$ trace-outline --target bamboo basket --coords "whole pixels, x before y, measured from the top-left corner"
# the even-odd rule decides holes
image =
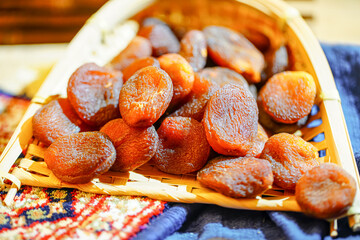
[[[108,172],[86,184],[70,184],[62,182],[54,176],[43,161],[45,148],[32,136],[31,119],[36,110],[49,101],[52,95],[66,95],[66,88],[69,77],[74,70],[84,63],[91,61],[103,66],[125,47],[136,34],[138,29],[137,22],[149,16],[154,16],[164,20],[180,35],[189,29],[201,29],[207,25],[225,25],[243,33],[251,39],[253,36],[269,40],[270,51],[286,43],[291,54],[292,70],[305,70],[314,76],[317,88],[316,104],[320,110],[316,115],[310,117],[310,122],[319,118],[323,122],[317,127],[304,127],[296,133],[309,141],[319,134],[324,134],[325,138],[322,142],[311,142],[320,150],[325,151],[325,156],[319,159],[323,162],[332,162],[344,167],[355,179],[359,188],[359,176],[352,150],[338,94],[330,68],[318,42],[297,11],[283,2],[275,0],[186,0],[182,1],[152,0],[111,0],[92,16],[69,45],[65,55],[53,69],[36,95],[0,158],[0,172],[2,185],[10,188],[4,202],[10,206],[13,198],[21,184],[55,188],[75,188],[88,192],[107,194],[146,196],[156,199],[175,202],[216,204],[224,207],[255,210],[301,211],[295,200],[293,192],[273,187],[261,197],[254,199],[233,199],[204,187],[197,182],[195,174],[175,175],[162,173],[149,163],[129,173]],[[360,207],[359,194],[357,193],[353,205],[346,214],[349,218],[349,223],[353,230],[360,230]],[[332,220],[332,236],[336,236],[336,220]],[[4,179],[10,180],[12,184],[4,184]],[[26,156],[18,159],[21,152]]]

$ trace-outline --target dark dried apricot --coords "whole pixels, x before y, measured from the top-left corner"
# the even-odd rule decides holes
[[[119,95],[122,85],[122,76],[121,72],[108,70],[93,63],[87,63],[78,68],[72,75],[69,80],[67,90],[68,99],[80,118],[86,123],[91,126],[101,126],[110,120],[121,117],[118,107]]]
[[[262,125],[263,126],[274,134],[283,132],[292,134],[296,132],[299,129],[307,124],[308,120],[308,116],[306,116],[295,123],[291,124],[287,124],[274,121],[263,109],[262,105],[261,105],[258,100],[259,117],[259,121]]]
[[[216,92],[210,99],[206,108],[203,120],[207,139],[213,149],[217,152],[224,155],[239,156],[245,156],[252,146],[253,142],[256,138],[258,125],[258,110],[255,100],[248,89],[238,85],[228,84]]]
[[[260,90],[258,98],[258,104],[261,105],[265,112],[275,121],[288,124],[294,123],[308,115],[310,112],[315,100],[316,90],[316,85],[311,75],[302,71],[288,71],[276,74],[270,78],[264,86]]]
[[[193,118],[198,121],[202,120],[205,110],[206,105],[210,98],[220,87],[215,83],[215,84],[203,77],[196,73],[195,74],[195,78],[193,87],[191,93],[189,94],[189,98],[187,102],[181,106],[181,107],[168,116],[174,117],[176,116],[189,117]]]
[[[150,57],[143,57],[145,58],[140,58],[135,60],[128,66],[122,71],[123,75],[123,81],[124,83],[137,71],[143,68],[148,66],[152,66],[160,68],[160,66],[159,62],[156,58]]]
[[[264,57],[258,49],[242,35],[228,28],[217,26],[208,26],[203,31],[207,40],[208,50],[210,56],[219,66],[227,67],[243,75],[249,82],[254,83],[260,82],[261,78],[261,72],[265,65]]]
[[[148,66],[138,71],[126,82],[121,90],[119,100],[120,112],[125,122],[132,127],[148,127],[154,124],[164,113],[169,105],[173,95],[173,87],[171,79],[167,73],[161,69],[152,66]]]
[[[201,69],[205,67],[207,56],[207,49],[206,40],[204,34],[200,31],[196,30],[192,30],[188,32],[187,32],[180,42],[180,50],[179,54],[183,56],[189,63],[192,67],[195,72],[199,71]]]
[[[128,126],[122,119],[115,119],[110,121],[101,128],[100,131],[108,135],[114,144],[116,151],[116,160],[110,170],[117,171],[131,171],[144,164],[150,160],[154,155],[158,146],[159,139],[156,131],[154,127],[136,128]]]
[[[134,38],[125,49],[120,52],[117,56],[112,59],[110,63],[114,69],[119,70],[121,71],[132,63],[135,59],[140,58],[147,57],[152,55],[152,48],[151,44],[149,40],[143,37],[137,36],[134,37]]]
[[[269,78],[275,74],[285,71],[289,68],[289,61],[287,49],[285,46],[281,46],[281,47],[275,50],[270,51],[265,54],[265,58],[267,65],[265,71],[265,78],[264,76],[265,81]]]
[[[209,161],[205,167],[198,172],[197,176],[197,180],[204,185],[217,191],[227,196],[235,198],[250,197],[255,197],[262,194],[267,190],[271,188],[273,181],[273,175],[270,163],[268,161],[251,157],[241,157],[237,158],[227,157],[219,157]]]
[[[304,174],[299,180],[296,185],[296,193],[295,191],[296,200],[304,213],[317,218],[329,219],[338,217],[345,213],[349,209],[353,202],[357,190],[356,183],[353,177],[340,167],[331,163],[325,163],[313,168]]]
[[[196,171],[202,168],[205,164],[208,158],[210,150],[210,146],[206,140],[204,129],[201,123],[193,119],[185,117],[167,117],[162,123],[158,130],[159,140],[159,146],[152,161],[154,162],[156,167],[165,172],[173,174],[184,174]]]
[[[161,68],[168,73],[172,81],[174,93],[173,98],[171,102],[171,106],[175,106],[187,96],[190,92],[193,86],[194,82],[194,73],[192,68],[188,62],[179,54],[165,54],[158,58]]]
[[[307,142],[300,137],[285,133],[280,133],[270,137],[266,143],[262,152],[259,158],[268,160],[272,166],[274,177],[274,183],[280,187],[287,189],[294,189],[297,182],[303,174],[312,168],[319,165],[317,149],[312,144]]]
[[[268,135],[264,129],[259,123],[258,125],[258,129],[256,138],[254,141],[252,146],[245,156],[248,157],[260,157],[260,155],[263,149],[265,144],[268,139]]]
[[[116,158],[116,151],[110,139],[106,134],[98,132],[81,132],[57,138],[47,149],[45,152],[44,159],[49,169],[53,172],[56,177],[65,182],[77,184],[82,183],[86,183],[105,172],[107,172],[113,164]]]
[[[153,22],[142,26],[139,31],[137,35],[147,38],[150,42],[152,46],[152,52],[153,56],[157,57],[167,53],[175,53],[179,52],[180,46],[179,40],[176,37],[172,31],[169,26],[168,26],[164,23],[157,23]]]
[[[236,72],[230,69],[222,67],[210,67],[204,69],[199,72],[199,75],[208,79],[215,84],[220,85],[218,86],[222,87],[227,84],[237,84],[248,88],[249,86],[245,79],[239,74]]]
[[[34,115],[32,121],[33,133],[34,137],[41,141],[46,145],[49,145],[55,141],[59,137],[82,131],[90,130],[90,127],[85,124],[78,116],[68,100],[64,98],[59,98],[54,100],[53,100],[38,110]]]

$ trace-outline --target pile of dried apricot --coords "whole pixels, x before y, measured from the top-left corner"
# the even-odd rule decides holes
[[[320,163],[317,150],[311,143],[291,134],[305,122],[314,104],[317,87],[312,76],[304,71],[291,71],[290,67],[282,63],[288,63],[287,54],[278,54],[287,48],[271,49],[272,54],[259,50],[240,33],[222,26],[208,26],[202,30],[190,30],[179,40],[169,26],[157,18],[147,18],[141,25],[138,35],[105,68],[90,62],[81,66],[70,77],[67,90],[68,97],[56,99],[39,109],[33,118],[33,135],[48,146],[45,155],[45,162],[57,177],[63,181],[73,183],[85,183],[107,171],[132,171],[149,161],[160,170],[172,174],[185,174],[197,172],[197,178],[201,184],[227,196],[237,198],[260,196],[274,185],[290,191],[296,191],[296,198],[303,212],[316,217],[329,218],[340,216],[351,205],[355,194],[355,183],[351,176],[339,167]]]

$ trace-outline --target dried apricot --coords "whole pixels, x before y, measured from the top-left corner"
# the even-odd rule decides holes
[[[265,65],[264,57],[260,51],[249,41],[242,35],[228,28],[217,26],[208,26],[203,31],[207,40],[208,50],[210,56],[219,66],[227,67],[241,74],[251,83],[256,83],[261,81],[261,72]]]
[[[205,68],[199,72],[199,75],[208,79],[215,84],[220,85],[218,86],[222,87],[227,84],[237,84],[248,88],[249,86],[245,79],[241,75],[234,71],[230,69],[222,67],[208,67],[210,68]]]
[[[148,127],[154,124],[166,110],[169,105],[173,95],[173,87],[171,79],[167,73],[161,69],[152,66],[148,66],[138,71],[126,82],[121,90],[119,100],[120,112],[125,122],[132,127]]]
[[[316,88],[314,80],[310,74],[302,71],[287,71],[273,75],[260,90],[258,98],[258,104],[261,105],[265,112],[275,121],[288,124],[294,123],[308,115],[310,112],[315,100]]]
[[[299,129],[307,124],[308,120],[308,116],[306,116],[295,123],[291,124],[287,124],[274,121],[263,109],[262,105],[258,103],[259,115],[259,122],[267,129],[273,133],[283,133],[281,132],[289,133],[291,134],[296,132]]]
[[[173,106],[177,105],[181,101],[189,94],[193,86],[194,82],[194,73],[192,68],[188,62],[184,58],[178,54],[165,54],[158,58],[161,68],[168,73],[172,81],[174,89],[174,93],[173,98],[170,105]]]
[[[285,71],[289,68],[289,61],[288,54],[286,46],[282,46],[278,48],[278,49],[270,51],[265,54],[265,58],[267,65],[265,71],[265,80],[266,80],[275,74]]]
[[[152,66],[160,68],[160,65],[158,60],[152,57],[146,57],[142,58],[139,58],[135,60],[128,66],[122,71],[123,75],[123,81],[124,83],[137,71],[143,68],[148,66]]]
[[[46,145],[49,145],[55,141],[59,137],[82,131],[90,130],[90,127],[85,124],[78,116],[68,100],[69,99],[63,98],[59,98],[54,100],[53,100],[41,108],[37,110],[32,119],[33,134],[35,138],[36,138],[42,142]]]
[[[262,152],[259,158],[268,160],[272,166],[274,177],[274,183],[280,187],[287,189],[294,189],[297,182],[303,174],[312,168],[319,165],[317,149],[312,144],[307,142],[300,137],[285,133],[280,133],[270,137],[266,143]]]
[[[183,38],[181,39],[180,46],[180,50],[179,54],[183,56],[189,63],[192,67],[195,72],[199,71],[201,69],[205,67],[207,56],[207,49],[206,40],[204,34],[200,31],[196,30],[192,30],[188,32],[187,32]]]
[[[195,74],[195,78],[193,87],[191,93],[189,94],[189,98],[187,102],[181,106],[181,107],[168,116],[174,117],[176,116],[189,117],[193,118],[198,121],[202,120],[205,110],[206,105],[210,98],[220,87],[216,84],[212,83],[212,82],[196,73]]]
[[[260,155],[263,149],[265,144],[268,139],[268,136],[266,132],[263,127],[259,124],[258,125],[258,129],[256,138],[254,141],[252,146],[245,156],[248,157],[260,157]]]
[[[162,171],[173,174],[184,174],[196,171],[202,168],[205,164],[208,158],[210,150],[210,146],[206,140],[204,129],[201,123],[193,119],[185,117],[167,117],[162,123],[158,130],[159,140],[159,146],[153,159],[154,165]]]
[[[273,181],[273,175],[270,163],[268,161],[251,157],[241,157],[237,158],[229,157],[218,157],[208,162],[205,167],[198,172],[197,176],[197,180],[204,185],[217,191],[227,196],[235,198],[250,197],[255,197],[262,194],[267,190],[271,188]]]
[[[82,183],[86,183],[105,172],[107,172],[113,164],[116,158],[116,150],[108,136],[106,134],[98,132],[83,132],[64,136],[58,138],[45,150],[44,159],[48,168],[53,172],[56,177],[65,182],[77,184]]]
[[[128,126],[122,119],[115,119],[110,121],[101,128],[100,131],[108,135],[114,144],[116,151],[116,160],[110,170],[117,171],[131,171],[144,164],[150,160],[153,157],[158,146],[159,139],[156,131],[154,127],[136,128]]]
[[[296,190],[295,192],[296,200],[304,213],[313,217],[327,219],[339,217],[349,209],[353,202],[356,192],[356,184],[354,178],[343,169],[335,164],[329,163],[325,163],[313,168],[304,174],[299,180],[296,185]]]
[[[70,102],[80,118],[89,125],[94,126],[101,126],[110,120],[121,117],[118,107],[119,95],[122,85],[122,76],[121,72],[108,70],[93,63],[87,63],[78,68],[71,76],[68,83],[67,92],[68,98]]]
[[[117,56],[112,59],[110,63],[114,69],[122,71],[125,68],[131,64],[134,60],[138,58],[147,57],[152,55],[152,48],[151,44],[149,40],[143,37],[139,36],[135,36],[134,38],[125,49],[120,52]]]
[[[152,52],[153,56],[157,57],[167,53],[175,53],[179,52],[180,46],[179,40],[176,37],[168,25],[164,23],[158,23],[153,21],[149,22],[141,27],[137,35],[147,38],[150,42],[152,46]]]
[[[228,84],[216,92],[210,99],[206,108],[203,120],[207,139],[213,149],[217,152],[224,155],[239,156],[245,156],[252,146],[253,142],[256,138],[258,125],[258,110],[255,100],[248,89],[238,85]]]

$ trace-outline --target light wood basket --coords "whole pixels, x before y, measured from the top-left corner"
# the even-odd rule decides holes
[[[314,76],[317,88],[316,104],[320,110],[316,115],[310,117],[310,121],[321,118],[322,122],[318,127],[309,128],[305,127],[296,133],[309,141],[322,132],[325,136],[325,140],[318,142],[311,142],[320,150],[324,150],[326,155],[321,158],[321,162],[333,162],[343,167],[355,178],[359,189],[359,176],[352,150],[338,94],[331,71],[320,45],[297,11],[283,2],[276,0],[195,0],[174,1],[160,0],[156,1],[144,0],[110,0],[89,20],[68,46],[66,53],[53,69],[40,89],[0,158],[0,173],[2,185],[10,188],[4,202],[9,205],[21,184],[55,188],[75,188],[88,192],[118,195],[126,195],[147,196],[155,199],[176,202],[216,204],[222,206],[232,208],[256,210],[301,211],[295,200],[293,192],[286,191],[274,187],[262,196],[255,199],[233,199],[204,187],[197,181],[195,174],[175,175],[162,173],[149,163],[132,172],[126,173],[108,172],[87,184],[70,184],[62,182],[53,175],[42,159],[46,150],[32,135],[31,119],[34,113],[54,95],[66,95],[67,82],[72,72],[83,63],[91,61],[103,66],[125,47],[136,34],[138,27],[137,22],[148,16],[155,16],[165,20],[180,34],[189,29],[201,29],[205,26],[214,24],[228,26],[249,36],[260,36],[269,39],[271,48],[275,49],[286,42],[291,53],[293,70],[305,70]],[[357,194],[353,205],[347,213],[350,226],[355,230],[360,229],[360,207],[359,194]],[[336,235],[336,220],[331,220],[332,236]],[[4,183],[5,178],[13,183],[9,185]],[[21,152],[25,158],[18,159]]]

